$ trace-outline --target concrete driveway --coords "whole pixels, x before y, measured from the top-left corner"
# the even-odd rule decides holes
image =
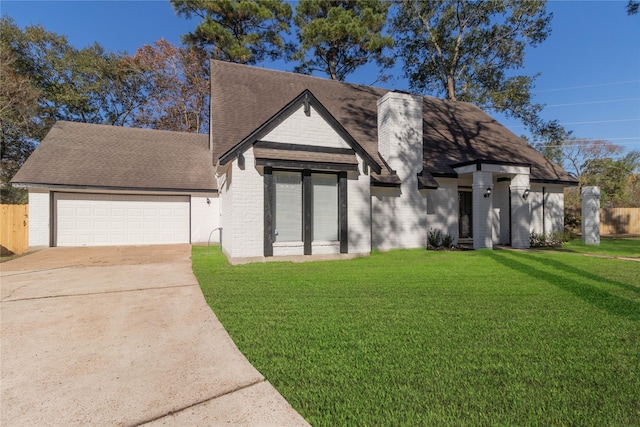
[[[51,425],[308,425],[304,420],[242,355],[206,303],[191,269],[189,244],[165,246],[80,248],[51,248],[0,264],[1,386],[0,424],[16,426]]]

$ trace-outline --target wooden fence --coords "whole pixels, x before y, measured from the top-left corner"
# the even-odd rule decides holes
[[[600,231],[601,235],[622,234],[640,234],[640,208],[609,208],[600,210],[600,222],[601,220]]]
[[[614,235],[618,234],[625,235],[640,235],[640,208],[604,208],[600,210],[600,235]],[[568,209],[567,211],[572,214],[580,216],[581,212],[580,209]]]
[[[28,205],[6,205],[2,204],[0,207],[0,249],[1,255],[21,254],[28,250]]]

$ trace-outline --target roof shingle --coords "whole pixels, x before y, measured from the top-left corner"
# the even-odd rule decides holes
[[[207,135],[69,122],[58,121],[12,180],[12,183],[80,187],[192,191],[216,191],[215,177],[210,155]]]
[[[264,123],[304,90],[309,90],[328,111],[380,166],[384,176],[392,174],[378,153],[377,122],[377,102],[388,90],[345,83],[304,75],[264,69],[219,61],[211,61],[212,96],[211,109],[211,122],[214,163],[224,154]],[[438,176],[456,175],[450,165],[476,160],[531,163],[531,180],[573,184],[578,182],[561,168],[550,161],[476,106],[467,103],[450,101],[429,97],[423,97],[423,147],[425,172]]]

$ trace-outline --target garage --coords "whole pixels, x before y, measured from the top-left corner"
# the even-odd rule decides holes
[[[190,197],[183,195],[145,195],[125,194],[73,193],[53,192],[54,246],[89,246],[136,245],[190,243]]]

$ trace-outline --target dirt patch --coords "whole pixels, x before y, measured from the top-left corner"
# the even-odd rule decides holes
[[[170,263],[187,259],[191,256],[191,245],[159,245],[137,246],[89,247],[61,248],[50,248],[42,250],[2,263],[0,268],[3,272],[8,271],[38,270],[79,266],[137,265],[142,264]]]

